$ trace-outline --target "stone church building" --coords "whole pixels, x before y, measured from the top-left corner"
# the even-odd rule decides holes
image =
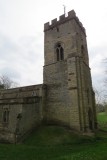
[[[86,34],[85,29],[80,21],[76,15],[74,10],[71,10],[68,14],[68,16],[62,15],[59,18],[59,20],[53,19],[50,24],[49,22],[44,24],[44,56],[43,79],[43,84],[4,90],[5,89],[0,89],[0,141],[14,143],[20,140],[24,136],[39,125],[43,123],[48,124],[55,124],[59,125],[66,126],[79,132],[80,133],[89,133],[93,131],[97,128],[96,112],[95,105],[95,97],[92,86],[91,73],[90,74],[89,60],[87,46]]]

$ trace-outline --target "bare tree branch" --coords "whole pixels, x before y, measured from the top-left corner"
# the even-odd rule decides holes
[[[15,82],[11,80],[8,76],[4,75],[1,75],[0,78],[0,86],[1,86],[5,89],[13,88],[18,86],[18,83]]]

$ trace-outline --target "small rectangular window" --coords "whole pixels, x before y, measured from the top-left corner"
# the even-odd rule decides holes
[[[3,109],[3,123],[9,123],[9,110],[10,109],[7,108]]]

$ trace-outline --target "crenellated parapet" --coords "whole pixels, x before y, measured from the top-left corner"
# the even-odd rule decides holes
[[[85,29],[82,24],[79,20],[79,19],[76,15],[75,11],[73,10],[72,10],[68,12],[68,16],[66,18],[65,14],[64,14],[60,16],[59,15],[59,20],[56,19],[58,18],[56,18],[52,20],[51,19],[51,23],[48,22],[44,24],[44,32],[54,28],[54,27],[58,27],[57,26],[66,22],[70,20],[75,19],[75,20],[79,25],[84,33],[85,33]]]

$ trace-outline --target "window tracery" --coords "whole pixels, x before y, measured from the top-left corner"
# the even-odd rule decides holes
[[[58,43],[56,46],[56,59],[57,61],[64,60],[64,50],[61,44],[62,43]]]

